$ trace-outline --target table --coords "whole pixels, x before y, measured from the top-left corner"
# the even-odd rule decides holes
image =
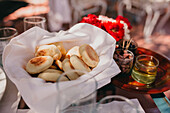
[[[140,94],[129,92],[126,91],[116,87],[112,84],[109,84],[105,86],[98,90],[98,92],[99,96],[102,92],[103,97],[99,97],[102,98],[107,95],[121,95],[126,97],[130,99],[137,98],[142,106],[146,113],[160,113],[159,109],[156,106],[154,102],[149,94]],[[13,110],[18,112],[16,113],[35,113],[30,110],[29,109],[23,101],[24,100],[19,100],[21,99],[21,97],[18,93],[18,91],[15,85],[8,79],[6,80],[8,81],[7,83],[8,85],[3,98],[0,102],[0,113],[3,107],[3,110],[7,106],[6,112],[3,113],[9,113],[10,110],[10,113],[15,113],[11,111]],[[165,92],[164,92],[167,97],[168,95],[170,99],[170,90],[169,90]],[[20,101],[20,107],[22,107],[22,109],[17,109],[18,104],[16,104]],[[3,106],[2,106],[1,102],[5,101],[8,102],[9,100],[12,101],[7,104],[8,103],[3,103]]]

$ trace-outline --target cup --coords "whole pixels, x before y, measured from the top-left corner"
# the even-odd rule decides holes
[[[2,54],[5,47],[9,42],[11,39],[11,38],[15,37],[18,33],[16,29],[15,28],[7,27],[3,27],[5,28],[0,28],[0,64],[2,67]]]
[[[72,70],[70,71],[64,72],[58,79],[56,83],[57,85],[57,94],[56,109],[56,113],[72,113],[70,112],[77,113],[93,113],[96,107],[96,98],[97,82],[94,77],[91,76],[89,72],[78,70]],[[81,75],[82,77],[77,78],[79,79],[68,81],[63,81],[63,78],[68,76],[69,75],[76,74],[74,73]]]
[[[96,113],[138,113],[138,106],[129,99],[125,97],[118,95],[109,95],[111,96],[107,96],[103,98],[97,103],[96,108]]]
[[[138,82],[145,84],[150,84],[154,82],[157,74],[157,70],[159,63],[159,62],[154,56],[148,55],[140,55],[136,57],[136,61],[134,67],[132,71],[132,78]]]
[[[121,74],[124,75],[129,75],[132,69],[133,63],[134,55],[130,50],[116,49],[114,54],[113,57],[119,67],[121,71]]]
[[[46,29],[46,19],[44,17],[40,16],[33,16],[29,17],[25,17],[24,20],[24,31],[25,31],[35,26],[37,26],[43,29]]]

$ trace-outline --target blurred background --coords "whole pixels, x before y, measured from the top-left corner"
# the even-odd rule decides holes
[[[87,16],[87,14],[105,15],[109,17],[114,19],[119,15],[126,17],[131,23],[133,27],[131,31],[131,37],[137,42],[139,47],[142,47],[150,49],[164,55],[170,59],[170,44],[169,46],[170,40],[170,28],[169,30],[170,22],[170,0],[0,0],[0,27],[8,26],[15,27],[19,33],[23,33],[23,18],[27,16],[37,15],[44,16],[47,21],[47,30],[51,32],[53,31],[66,30],[72,26],[80,21],[83,16]]]

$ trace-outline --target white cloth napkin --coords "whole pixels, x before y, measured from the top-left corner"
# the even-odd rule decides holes
[[[145,112],[137,99],[130,99],[130,101],[132,101],[136,107],[136,109],[133,108],[125,102],[123,101],[115,101],[105,104],[99,105],[103,108],[101,109],[96,113],[106,113],[104,112],[111,113],[145,113]],[[138,111],[136,111],[137,108]]]
[[[145,112],[139,102],[138,99],[130,99],[130,101],[131,101],[135,104],[136,108],[136,109],[133,108],[126,103],[127,102],[121,101],[113,101],[109,103],[105,104],[102,104],[95,108],[94,107],[95,111],[94,109],[95,112],[93,113],[145,113]],[[81,113],[88,113],[88,109],[90,108],[90,105],[83,105],[85,106],[81,105],[83,106],[75,106],[71,107],[68,109],[66,110],[70,112],[68,113],[75,113],[74,110],[81,111],[83,112]],[[138,111],[135,110],[137,109]]]
[[[98,88],[99,88],[109,83],[111,78],[116,75],[121,71],[116,64],[113,59],[113,55],[115,48],[116,41],[107,33],[101,29],[89,24],[83,23],[79,23],[67,31],[61,31],[58,33],[50,33],[42,29],[37,27],[31,28],[31,29],[16,37],[11,40],[4,50],[3,57],[3,65],[7,75],[16,86],[20,92],[23,98],[29,107],[34,111],[38,113],[51,113],[55,111],[57,90],[56,89],[56,83],[46,83],[41,79],[32,77],[25,71],[24,67],[29,60],[34,57],[35,47],[38,45],[61,41],[63,42],[66,49],[67,50],[76,45],[80,45],[84,43],[90,44],[96,51],[99,56],[100,61],[97,67],[93,69],[90,73],[93,77],[94,76],[98,83]]]

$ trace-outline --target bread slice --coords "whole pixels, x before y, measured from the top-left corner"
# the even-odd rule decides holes
[[[69,58],[73,55],[76,55],[80,57],[79,48],[79,46],[75,46],[68,50],[67,54],[66,52],[66,57]]]
[[[26,66],[26,71],[31,74],[36,74],[41,72],[49,68],[53,63],[53,58],[50,56],[38,56],[40,57],[35,57],[29,60]]]
[[[54,45],[42,45],[40,46],[39,46],[35,54],[35,56],[49,56],[53,57],[54,60],[57,60],[61,58],[62,56],[61,52],[60,52],[59,48],[58,48]]]
[[[88,66],[93,68],[97,66],[99,62],[99,57],[94,49],[88,44],[84,44],[80,46],[79,51],[79,52],[81,56],[81,58]]]
[[[40,78],[46,81],[52,82],[56,82],[57,80],[60,81],[68,81],[69,79],[67,77],[63,76],[60,77],[60,76],[63,72],[59,70],[53,69],[48,69],[38,75],[38,78]]]
[[[67,76],[70,80],[74,80],[78,78],[80,76],[75,72],[68,72],[73,70],[74,70],[74,69],[71,64],[70,61],[70,59],[69,58],[65,58],[62,63],[62,66],[65,73],[66,71]]]
[[[63,42],[55,42],[50,44],[51,45],[52,44],[56,46],[60,51],[62,55],[61,62],[65,57],[66,53],[66,49],[64,47]]]
[[[57,66],[52,64],[49,68],[50,69],[57,69]]]
[[[55,63],[59,68],[59,69],[63,70],[62,63],[60,60],[56,60]]]
[[[89,72],[92,70],[84,63],[85,62],[81,60],[78,56],[74,55],[73,54],[70,58],[70,62],[74,68],[74,69],[79,70],[86,71],[84,72]],[[81,73],[77,73],[81,75],[83,74]]]

